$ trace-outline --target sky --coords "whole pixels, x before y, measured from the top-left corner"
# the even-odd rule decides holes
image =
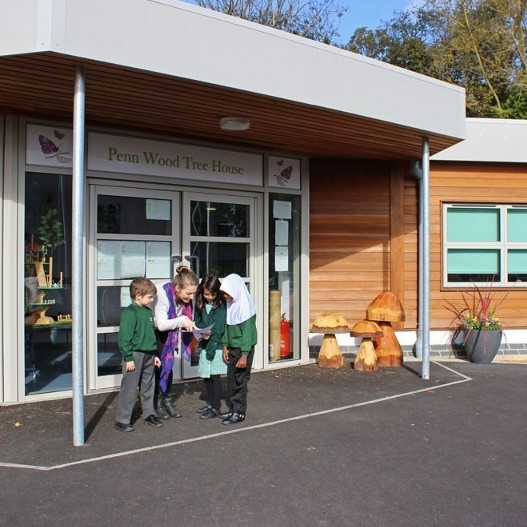
[[[408,9],[413,5],[418,4],[418,0],[335,0],[334,4],[348,9],[347,12],[342,16],[339,28],[340,39],[341,43],[347,43],[352,34],[358,27],[365,26],[371,29],[375,29],[380,26],[382,22],[389,21],[393,16],[394,11],[404,11]]]

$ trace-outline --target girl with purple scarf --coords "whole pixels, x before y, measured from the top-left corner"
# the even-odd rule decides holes
[[[172,373],[174,362],[174,355],[180,347],[184,359],[190,360],[191,354],[191,344],[193,337],[192,331],[196,329],[193,319],[193,299],[197,289],[198,279],[194,272],[187,266],[179,266],[176,270],[176,274],[172,282],[168,282],[159,287],[154,306],[155,320],[158,331],[166,337],[160,355],[161,364],[156,397],[156,412],[159,418],[164,419],[181,417],[169,395],[169,390],[172,383]],[[182,334],[181,329],[189,331]]]

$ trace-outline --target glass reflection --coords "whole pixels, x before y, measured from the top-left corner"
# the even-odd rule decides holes
[[[249,221],[249,206],[245,205],[213,202],[191,201],[191,236],[238,237],[248,237],[250,228]]]

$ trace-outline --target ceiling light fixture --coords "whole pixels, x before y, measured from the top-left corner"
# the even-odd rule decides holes
[[[250,129],[250,119],[246,117],[225,117],[220,119],[220,126],[222,130],[235,131],[244,131]]]

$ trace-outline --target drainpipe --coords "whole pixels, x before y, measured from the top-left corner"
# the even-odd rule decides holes
[[[416,161],[412,167],[412,172],[419,181],[419,203],[418,258],[419,265],[418,288],[418,317],[416,347],[416,357],[421,358],[422,366],[421,378],[428,380],[430,376],[430,264],[430,233],[429,210],[429,144],[427,138],[423,138],[421,168]]]
[[[84,224],[84,198],[85,176],[84,172],[85,118],[85,84],[84,71],[82,67],[77,67],[75,76],[74,95],[73,142],[72,220],[72,381],[73,403],[73,446],[82,446],[85,442],[84,419],[84,372],[83,368],[84,348],[84,296],[84,271],[83,248],[85,239]]]
[[[423,344],[422,340],[423,336],[423,321],[424,315],[423,290],[424,282],[422,278],[422,270],[424,265],[423,254],[423,227],[422,223],[423,213],[423,209],[422,205],[423,201],[422,197],[423,175],[420,163],[416,160],[412,164],[410,171],[413,176],[415,176],[418,181],[418,267],[418,309],[417,326],[415,350],[416,356],[417,358],[422,359],[422,354]]]

